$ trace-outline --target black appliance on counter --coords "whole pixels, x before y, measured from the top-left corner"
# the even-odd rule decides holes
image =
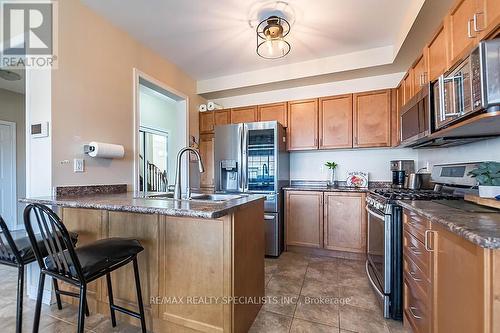
[[[390,166],[392,175],[392,188],[406,188],[408,184],[408,175],[415,172],[414,161],[412,160],[394,160],[390,162]]]
[[[397,204],[397,200],[435,200],[441,204],[465,210],[472,211],[462,199],[465,193],[478,192],[471,188],[475,186],[476,180],[468,175],[469,171],[476,167],[477,163],[461,163],[459,164],[451,164],[435,165],[432,170],[432,182],[436,184],[435,190],[419,190],[386,188],[371,190],[366,199],[366,209],[368,217],[367,253],[366,270],[370,282],[382,305],[384,317],[398,320],[402,320],[403,310],[403,247],[402,241],[403,237],[402,207]]]

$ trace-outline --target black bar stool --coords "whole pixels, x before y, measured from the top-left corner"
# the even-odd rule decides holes
[[[35,261],[36,259],[29,239],[27,235],[24,231],[18,231],[11,233],[2,217],[0,215],[0,264],[18,268],[17,304],[16,319],[16,332],[20,333],[22,329],[23,298],[24,294],[24,272],[25,266]],[[59,290],[57,280],[53,279],[54,286],[58,307],[60,309],[62,309],[60,294],[65,294],[65,292]],[[78,236],[76,233],[70,233],[70,240],[72,244],[76,244]],[[41,235],[35,235],[36,242],[42,242]],[[41,253],[42,257],[47,255],[47,251],[42,251]]]
[[[59,217],[48,207],[37,204],[29,204],[24,211],[25,226],[41,271],[40,276],[33,331],[34,333],[38,332],[44,283],[46,275],[73,285],[80,289],[79,296],[78,333],[84,333],[84,328],[87,284],[105,275],[107,280],[109,302],[112,327],[116,326],[115,310],[140,319],[142,332],[146,333],[146,324],[137,259],[137,255],[144,250],[138,240],[121,238],[111,238],[101,240],[76,248],[72,244],[70,235]],[[110,273],[131,262],[133,263],[139,312],[135,312],[114,304]],[[42,243],[36,241],[33,225],[37,226],[43,239]],[[43,251],[49,253],[44,261]],[[52,236],[61,234],[61,238]]]

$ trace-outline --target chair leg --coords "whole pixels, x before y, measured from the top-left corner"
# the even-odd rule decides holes
[[[22,331],[22,323],[23,307],[24,285],[24,265],[22,265],[18,267],[18,276],[17,297],[17,303],[16,324],[16,333],[21,333]]]
[[[56,299],[58,310],[62,310],[62,306],[61,297],[59,292],[59,288],[57,280],[54,278],[51,280],[53,281],[54,291],[55,291]]]
[[[108,295],[110,309],[110,313],[112,325],[112,327],[116,327],[116,317],[114,307],[113,309],[114,304],[114,300],[113,296],[111,278],[110,274],[109,272],[106,276],[107,283]]]
[[[146,333],[147,332],[146,327],[145,315],[143,302],[141,289],[140,278],[137,260],[136,256],[133,260],[134,273],[135,277],[137,295],[139,311],[141,323],[142,333]]]
[[[42,301],[44,289],[45,275],[43,272],[40,272],[38,288],[36,305],[35,310],[35,314],[33,326],[33,333],[38,333],[39,329],[40,316],[41,310]]]
[[[84,333],[85,313],[86,303],[86,292],[87,286],[84,284],[80,286],[79,306],[78,319],[78,323],[77,332],[80,333]]]

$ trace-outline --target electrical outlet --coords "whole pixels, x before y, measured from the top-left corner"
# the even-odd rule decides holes
[[[74,171],[75,173],[84,172],[84,160],[82,159],[74,159]]]

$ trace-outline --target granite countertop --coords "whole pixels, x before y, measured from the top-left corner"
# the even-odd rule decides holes
[[[488,213],[468,212],[454,208],[432,201],[419,201],[399,200],[398,204],[405,208],[428,218],[431,222],[438,223],[442,225],[452,232],[475,244],[483,248],[494,249],[500,249],[500,213]]]
[[[20,199],[19,201],[23,203],[37,203],[47,205],[51,205],[69,208],[83,208],[151,214],[158,214],[172,216],[212,219],[219,218],[228,214],[238,207],[257,200],[263,200],[265,196],[259,195],[244,195],[242,198],[221,202],[194,200],[178,200],[162,198],[151,198],[137,197],[131,192],[126,193],[110,194],[94,194],[73,196],[51,197],[37,197]]]

